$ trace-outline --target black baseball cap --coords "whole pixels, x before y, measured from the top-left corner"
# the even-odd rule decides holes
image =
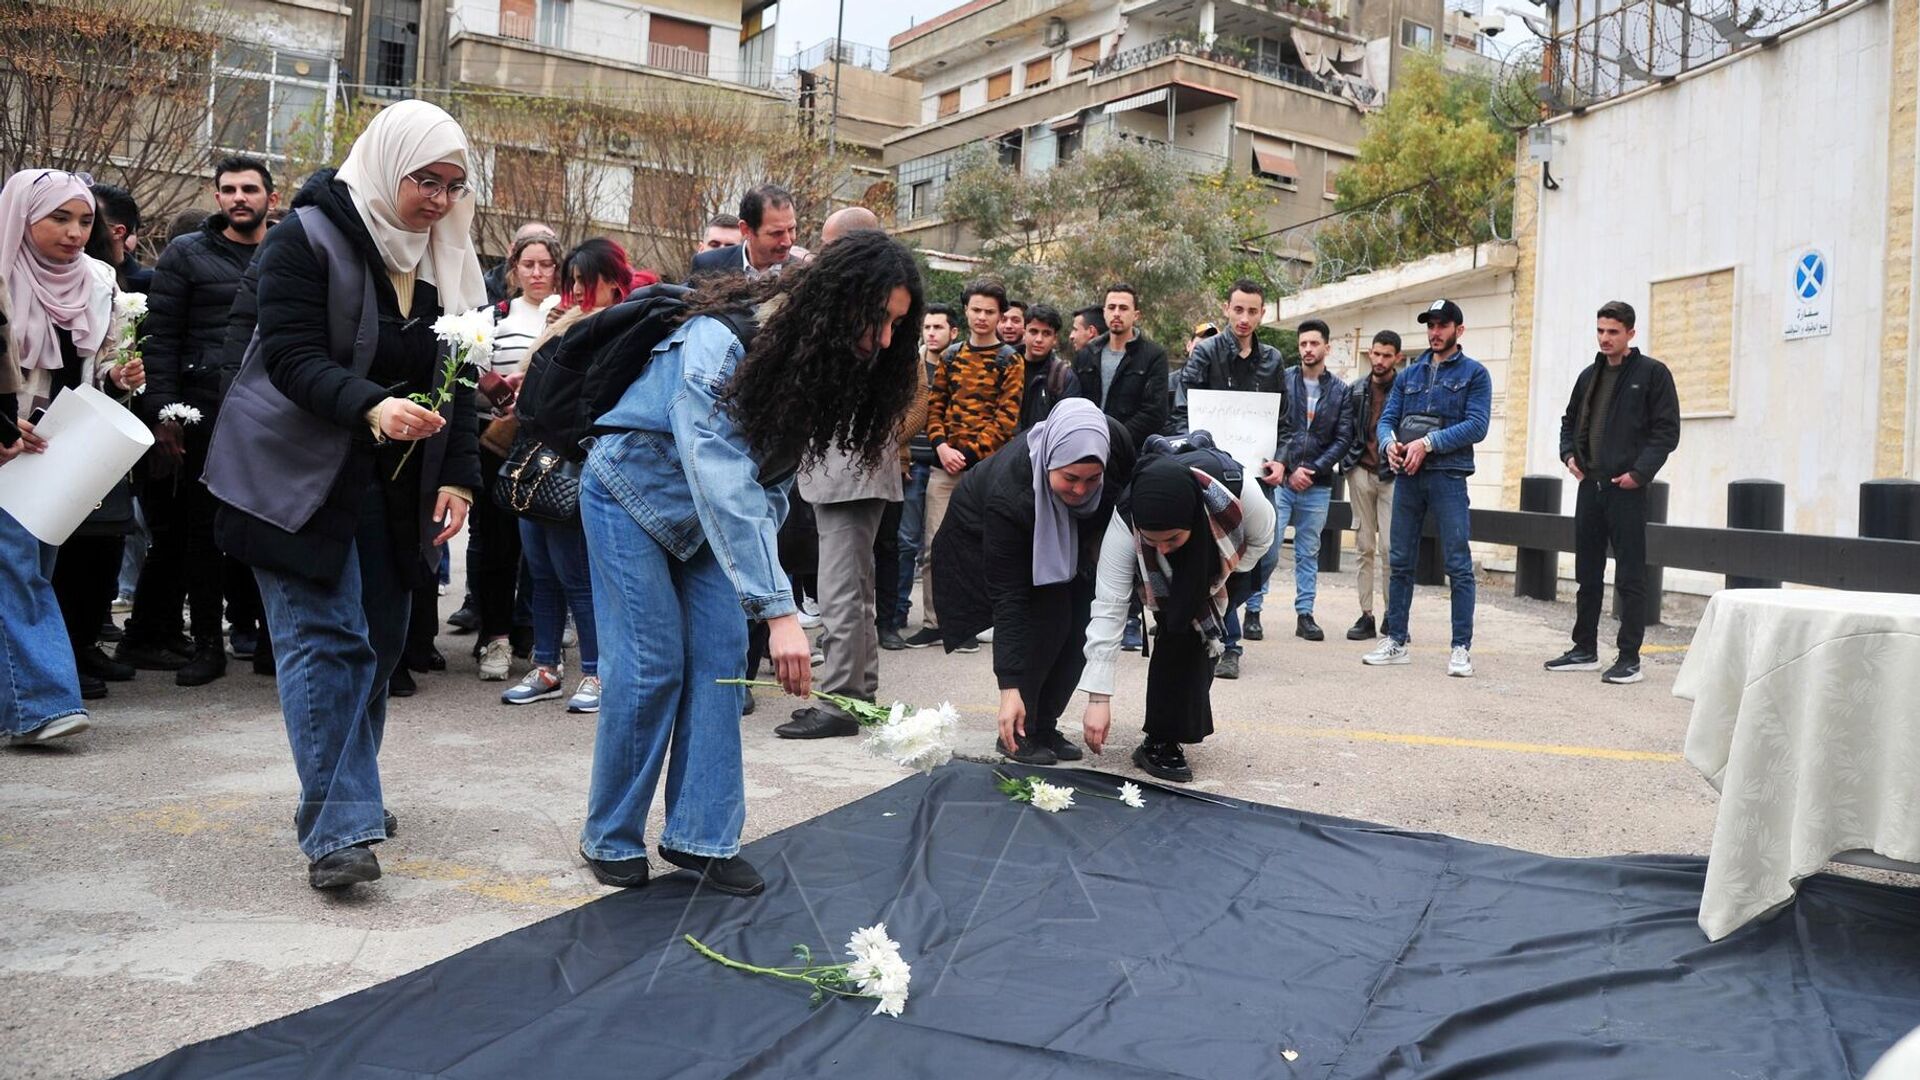
[[[1417,316],[1417,322],[1423,325],[1436,321],[1458,325],[1464,325],[1464,315],[1459,305],[1449,299],[1440,299],[1435,301],[1425,310]]]

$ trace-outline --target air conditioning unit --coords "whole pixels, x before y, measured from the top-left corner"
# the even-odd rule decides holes
[[[1068,28],[1066,22],[1058,17],[1048,19],[1043,34],[1043,44],[1051,49],[1066,45],[1068,34]]]
[[[632,157],[634,150],[634,139],[630,133],[618,130],[607,133],[607,150],[609,154],[624,157]]]

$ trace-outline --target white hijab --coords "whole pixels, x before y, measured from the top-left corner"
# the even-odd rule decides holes
[[[476,203],[472,196],[453,203],[427,233],[407,229],[399,218],[395,200],[406,175],[440,162],[456,165],[473,177],[468,140],[456,120],[439,107],[421,100],[406,100],[382,109],[357,139],[336,175],[348,188],[354,204],[390,271],[416,274],[417,279],[435,285],[443,312],[472,310],[487,303],[485,284],[470,236]]]

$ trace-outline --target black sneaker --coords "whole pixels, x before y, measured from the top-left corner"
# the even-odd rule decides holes
[[[105,699],[108,695],[109,691],[106,681],[83,672],[78,674],[78,684],[81,700],[86,701]]]
[[[982,644],[978,637],[970,636],[959,643],[952,651],[957,653],[970,654],[979,652]]]
[[[227,663],[226,653],[217,640],[199,645],[189,663],[177,671],[175,677],[176,685],[183,687],[195,687],[205,685],[225,675]]]
[[[1247,612],[1243,621],[1242,637],[1247,640],[1260,641],[1264,639],[1264,630],[1259,612]]]
[[[905,646],[910,649],[920,649],[942,644],[944,639],[941,633],[937,628],[924,627],[912,635],[904,639]]]
[[[230,652],[235,659],[252,660],[260,642],[260,633],[257,628],[235,627],[230,631],[229,638]]]
[[[125,634],[123,628],[109,619],[100,628],[96,633],[96,640],[101,642],[116,643],[124,639]]]
[[[692,855],[659,846],[656,851],[669,863],[700,874],[704,883],[721,892],[739,896],[754,896],[764,891],[765,881],[751,864],[739,856],[721,858]]]
[[[121,662],[110,657],[97,645],[76,653],[75,660],[79,674],[106,682],[119,682],[130,681],[135,678],[136,670],[131,664]]]
[[[1346,633],[1346,639],[1355,641],[1364,640],[1370,640],[1377,637],[1377,628],[1374,618],[1371,614],[1363,613]]]
[[[644,856],[625,860],[599,860],[586,855],[583,850],[582,856],[596,880],[605,885],[618,888],[637,888],[645,885],[649,882],[650,870],[648,861]]]
[[[777,737],[788,739],[816,739],[852,736],[860,733],[860,725],[853,718],[838,715],[817,707],[812,707],[798,711],[792,720],[773,729]]]
[[[160,671],[176,671],[186,666],[191,658],[163,646],[128,639],[122,641],[116,646],[114,658],[123,665],[128,665],[137,670]]]
[[[1037,741],[1051,751],[1058,761],[1078,761],[1083,759],[1085,753],[1056,729]]]
[[[880,648],[887,651],[900,651],[909,648],[907,641],[900,633],[898,628],[890,627],[880,628],[878,635],[878,643]]]
[[[1602,681],[1611,684],[1631,684],[1641,682],[1644,677],[1638,658],[1620,657],[1602,676]]]
[[[1220,656],[1215,666],[1214,677],[1218,679],[1237,680],[1240,676],[1240,654],[1236,652],[1228,652]]]
[[[331,852],[312,862],[309,868],[309,883],[312,888],[322,890],[341,888],[358,883],[374,881],[381,876],[381,869],[372,850],[364,845],[355,845]]]
[[[1579,672],[1600,670],[1600,661],[1595,653],[1577,648],[1573,648],[1544,664],[1544,669],[1551,672]]]
[[[1049,766],[1057,764],[1059,759],[1052,749],[1048,746],[1030,737],[1015,734],[1015,751],[1009,752],[996,741],[996,749],[1007,759],[1021,764],[1033,766]]]
[[[389,686],[389,696],[393,698],[404,698],[414,696],[417,692],[418,686],[412,674],[404,665],[396,668],[390,677]]]
[[[1309,641],[1324,641],[1324,632],[1318,625],[1311,614],[1299,614],[1297,617],[1296,636]]]
[[[1191,782],[1193,775],[1179,744],[1171,742],[1147,742],[1136,748],[1132,756],[1133,763],[1144,772],[1159,779],[1182,783]]]
[[[478,612],[470,597],[460,608],[447,617],[446,621],[453,634],[462,634],[471,633],[477,630],[480,620]]]

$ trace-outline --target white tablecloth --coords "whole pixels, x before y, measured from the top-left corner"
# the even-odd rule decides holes
[[[1720,591],[1708,604],[1672,692],[1694,702],[1685,748],[1686,757],[1721,793],[1698,924],[1713,941],[1791,902],[1796,884],[1843,850],[1868,849],[1898,861],[1920,863],[1920,595],[1757,589]]]

